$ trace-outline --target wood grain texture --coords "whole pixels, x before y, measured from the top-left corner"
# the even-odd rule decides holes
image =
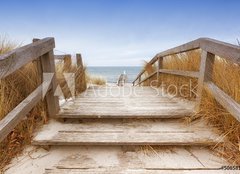
[[[214,84],[215,83],[210,82],[206,82],[205,85],[207,88],[218,102],[232,115],[240,122],[240,104],[236,102],[236,101],[223,91]]]
[[[53,50],[52,50],[40,57],[40,59],[42,67],[43,73],[52,73],[53,75],[53,77],[50,85],[50,89],[51,89],[46,95],[47,110],[48,112],[49,117],[55,117],[59,110],[60,110],[59,105],[59,101],[58,97],[54,95],[54,93],[57,87],[57,83],[55,67],[54,57]]]
[[[168,95],[164,96],[160,88],[142,87],[102,87],[98,88],[92,88],[88,89],[83,93],[75,98],[73,101],[69,101],[64,104],[61,108],[60,112],[57,116],[60,118],[177,118],[181,117],[190,116],[193,112],[192,105],[181,105],[185,103],[184,102],[172,99]]]
[[[153,64],[157,61],[159,57],[164,57],[189,51],[197,49],[201,49],[205,51],[221,57],[226,59],[234,63],[239,64],[240,62],[240,47],[236,45],[234,45],[220,41],[208,38],[200,38],[198,39],[179,46],[172,48],[157,54],[149,61],[149,64]],[[146,71],[144,70],[142,70],[137,76],[134,82]]]
[[[117,168],[103,169],[99,168],[97,169],[47,169],[45,173],[46,174],[80,174],[78,173],[85,174],[93,174],[91,173],[98,174],[141,174],[217,174],[215,173],[222,174],[238,174],[238,171],[230,171],[232,172],[217,169],[195,170],[197,169],[189,170],[180,170],[176,169],[170,170],[165,169],[161,170],[157,169],[125,169]]]
[[[148,76],[146,77],[142,80],[140,78],[140,80],[136,85],[136,86],[139,85],[147,80],[148,80],[156,74],[157,74],[157,71],[154,72]]]
[[[54,55],[54,59],[56,59],[63,60],[66,56],[70,56],[71,58],[71,55],[70,54],[67,54],[63,55]]]
[[[123,174],[127,173],[132,174],[132,173],[141,174],[149,173],[153,174],[157,173],[164,174],[183,174],[187,173],[189,174],[216,173],[221,173],[221,170],[219,170],[223,165],[227,165],[226,161],[215,156],[208,150],[206,148],[190,147],[157,147],[147,148],[135,147],[135,149],[124,148],[120,149],[116,147],[102,148],[97,151],[93,148],[91,152],[80,152],[67,157],[61,160],[51,169],[47,169],[45,173],[63,173],[67,172],[78,173],[119,173]]]
[[[52,50],[55,46],[54,38],[46,38],[41,40],[40,40],[30,44],[13,50],[3,55],[0,55],[0,79],[5,77],[17,70],[28,63],[34,60],[48,52]]]
[[[36,145],[185,145],[189,146],[194,145],[214,145],[218,143],[222,142],[222,138],[216,134],[210,129],[206,126],[205,122],[197,123],[187,124],[178,119],[156,120],[137,120],[129,119],[125,120],[119,119],[101,120],[95,119],[97,120],[82,120],[81,124],[65,123],[52,122],[48,125],[44,126],[43,128],[34,139],[33,142]]]
[[[48,87],[46,83],[44,83],[41,85],[36,89],[25,99],[19,104],[10,112],[0,121],[0,143],[16,126],[26,115],[26,114],[30,112],[31,110],[44,96],[42,96],[42,92],[43,88],[45,89],[49,88]]]
[[[166,69],[160,69],[159,72],[169,74],[183,76],[191,77],[196,78],[200,77],[199,76],[199,72],[189,71],[174,70]]]
[[[206,78],[206,71],[207,67],[211,66],[206,63],[210,62],[208,60],[212,54],[209,53],[203,50],[202,49],[201,56],[200,67],[199,74],[197,90],[196,103],[195,110],[197,113],[200,109],[200,106],[202,95],[204,85],[204,81]]]

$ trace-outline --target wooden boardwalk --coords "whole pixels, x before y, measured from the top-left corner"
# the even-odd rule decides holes
[[[191,114],[193,110],[191,105],[184,105],[180,102],[173,99],[166,95],[164,96],[161,91],[150,87],[133,87],[129,86],[121,87],[114,87],[94,87],[89,89],[76,98],[72,101],[68,102],[62,107],[58,117],[63,118],[170,118],[180,118]]]
[[[204,170],[212,173],[223,165],[223,161],[215,157],[218,161],[213,162],[211,158],[207,158],[213,155],[204,149],[199,149],[194,158],[190,151],[194,151],[194,146],[199,147],[213,146],[224,140],[211,129],[202,121],[188,123],[183,119],[189,116],[193,112],[191,103],[174,98],[172,98],[151,87],[127,87],[93,87],[88,89],[79,96],[63,105],[58,115],[61,120],[52,120],[37,133],[33,140],[33,145],[48,146],[102,146],[107,150],[112,146],[125,147],[125,150],[118,152],[114,150],[105,153],[97,151],[91,155],[76,154],[60,161],[54,168],[46,169],[46,174],[65,173],[157,173],[161,174],[166,172],[173,173],[203,173]],[[157,146],[162,148],[144,156],[144,150],[135,150],[142,146]],[[117,164],[107,163],[99,161],[99,155],[105,158],[118,158]],[[168,147],[174,148],[174,151],[168,150]],[[205,158],[200,156],[205,154]],[[177,160],[183,160],[183,163]],[[122,154],[120,158],[119,153]],[[200,164],[205,163],[205,165]]]
[[[105,173],[158,174],[169,174],[236,173],[232,171],[218,170],[230,164],[218,157],[208,148],[223,142],[223,138],[212,128],[202,120],[187,123],[185,118],[190,117],[194,112],[199,111],[203,88],[207,88],[217,102],[240,122],[240,104],[219,87],[212,79],[215,56],[218,56],[236,64],[240,63],[240,47],[238,46],[207,38],[201,38],[159,53],[149,61],[148,65],[156,67],[155,71],[149,74],[142,70],[133,82],[133,86],[113,87],[115,86],[95,87],[90,87],[85,92],[60,106],[59,99],[55,94],[58,85],[55,74],[54,54],[55,42],[54,38],[34,39],[32,43],[0,56],[0,80],[5,78],[31,62],[36,62],[41,84],[33,91],[0,121],[0,142],[4,140],[26,116],[43,98],[50,121],[37,132],[33,139],[33,146],[51,146],[50,151],[40,153],[41,158],[31,158],[28,151],[22,161],[17,159],[17,167],[10,168],[8,173],[39,173],[54,174],[67,173],[71,174],[82,173],[92,173],[101,174]],[[160,74],[168,74],[189,77],[198,79],[197,94],[194,103],[178,99],[163,93],[160,88],[141,87],[144,82],[150,81],[152,77],[156,77],[156,85],[160,86]],[[169,56],[187,52],[193,50],[201,50],[201,59],[199,71],[191,71],[167,69],[163,68],[164,59]],[[77,54],[77,66],[83,71],[81,56]],[[24,162],[27,157],[30,162]],[[36,148],[37,151],[44,148]],[[151,153],[145,153],[150,149]]]

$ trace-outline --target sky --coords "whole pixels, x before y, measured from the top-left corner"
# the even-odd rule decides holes
[[[54,37],[56,44],[55,54],[71,54],[82,53],[84,63],[88,66],[139,66],[143,64],[143,60],[149,60],[157,53],[201,37],[208,37],[234,44],[237,44],[237,38],[240,39],[240,0],[146,0],[53,0],[0,0],[0,36],[8,37],[12,41],[23,44],[27,44],[31,42],[32,38],[37,38]]]

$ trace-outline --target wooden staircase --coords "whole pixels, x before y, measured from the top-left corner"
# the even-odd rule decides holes
[[[81,173],[128,173],[143,174],[147,173],[168,174],[175,174],[230,173],[220,169],[228,163],[212,154],[208,147],[222,142],[223,138],[215,133],[215,131],[202,120],[192,122],[187,124],[185,118],[190,116],[200,108],[203,87],[209,90],[215,100],[240,122],[240,104],[218,86],[212,79],[214,60],[218,56],[236,64],[240,63],[240,47],[235,45],[207,38],[201,38],[159,53],[150,60],[148,64],[158,68],[146,77],[145,70],[141,71],[133,82],[133,87],[128,86],[120,87],[92,87],[82,94],[67,102],[59,108],[59,98],[54,95],[58,86],[56,79],[55,70],[54,54],[55,42],[54,38],[45,38],[40,40],[35,38],[32,43],[16,49],[0,56],[0,79],[4,79],[30,62],[37,64],[37,69],[42,82],[33,91],[0,121],[0,142],[4,140],[39,102],[44,100],[50,120],[36,135],[33,140],[33,144],[39,146],[52,146],[52,151],[58,151],[61,155],[55,154],[55,159],[59,159],[59,163],[47,168],[44,172],[49,174],[66,173],[72,174]],[[194,78],[198,79],[197,95],[194,104],[163,94],[160,88],[140,87],[144,83],[150,81],[152,77],[156,77],[156,83],[159,87],[161,73]],[[199,71],[164,69],[163,62],[169,56],[201,49],[201,59]],[[74,154],[63,155],[63,149],[73,149]],[[82,61],[78,58],[77,65],[83,70]],[[42,163],[46,164],[48,159],[43,158],[39,159]],[[34,167],[38,169],[38,162]],[[19,169],[17,168],[15,173],[19,173]],[[145,153],[149,150],[153,153]],[[31,158],[30,163],[35,161]]]
[[[94,87],[90,88],[79,96],[72,100],[67,102],[62,106],[58,116],[61,120],[52,120],[37,133],[33,140],[33,145],[48,146],[86,146],[91,147],[102,146],[106,150],[112,146],[123,149],[116,155],[115,151],[102,153],[98,151],[93,155],[76,154],[68,158],[64,159],[52,169],[46,169],[46,173],[50,174],[61,173],[163,173],[167,172],[174,173],[199,173],[204,172],[199,170],[214,170],[219,169],[223,163],[214,162],[214,165],[205,166],[198,163],[209,163],[210,159],[206,158],[213,155],[204,149],[198,149],[198,154],[202,153],[206,156],[201,162],[197,161],[190,152],[195,147],[200,147],[213,146],[222,141],[222,138],[215,133],[202,121],[190,123],[186,123],[185,117],[189,117],[192,112],[192,104],[183,101],[164,94],[160,93],[160,89],[156,89],[149,87],[134,87],[126,86],[124,87]],[[142,147],[153,148],[157,146],[161,146],[161,150],[153,150],[155,153],[145,156],[141,150],[136,150]],[[102,155],[108,158],[118,158],[117,164],[103,162],[98,159],[98,155]],[[181,158],[191,163],[197,163],[192,166],[176,161],[177,167],[168,161],[174,161]],[[175,148],[176,154],[167,148]],[[161,164],[166,160],[167,165]],[[121,152],[121,157],[118,156]]]

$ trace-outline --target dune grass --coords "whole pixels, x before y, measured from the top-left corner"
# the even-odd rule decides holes
[[[88,73],[87,72],[86,77],[87,84],[92,85],[90,84],[97,85],[106,85],[107,82],[105,78],[101,76],[97,75],[93,75]]]
[[[37,63],[33,61],[34,62],[29,63],[17,71],[3,79],[0,80],[0,119],[4,118],[5,116],[35,89],[41,84],[41,79],[38,72],[37,67]],[[33,108],[33,109],[26,117],[0,144],[0,173],[7,164],[23,150],[24,146],[31,143],[32,135],[35,129],[48,121],[45,103],[41,102]],[[75,73],[76,90],[76,94],[80,93],[86,89],[85,69],[79,68],[74,65],[63,66],[61,62],[56,66],[58,84],[59,83],[65,97],[67,98],[71,97],[67,84],[63,76],[63,72]],[[11,42],[8,38],[4,38],[0,40],[0,54],[3,54],[15,48],[20,45]]]
[[[56,70],[58,82],[59,86],[60,86],[64,96],[62,96],[66,99],[67,99],[74,96],[72,95],[77,95],[86,90],[87,86],[86,75],[86,68],[78,67],[77,65],[68,63],[66,62],[60,61],[60,62],[56,64]],[[76,86],[74,88],[75,90],[75,94],[72,94],[70,90],[72,87],[70,83],[69,85],[66,80],[66,76],[63,75],[66,73],[70,73],[74,76],[72,78],[76,79],[74,84],[71,84]]]
[[[218,144],[213,148],[216,153],[224,157],[234,165],[240,165],[240,123],[217,102],[206,88],[205,90],[204,88],[200,111],[196,115],[192,116],[190,121],[199,118],[205,118],[210,125],[217,128],[227,139],[223,144]],[[235,64],[225,60],[224,58],[216,57],[214,65],[213,74],[213,79],[214,83],[218,85],[222,90],[228,94],[240,104],[240,65]],[[169,93],[191,100],[194,100],[196,96],[196,89],[190,92],[190,88],[196,87],[197,83],[197,79],[180,76],[164,74],[160,74],[160,82],[163,88],[167,89]],[[163,61],[163,68],[167,69],[197,71],[199,70],[200,62],[200,50],[191,51],[171,56],[165,57]],[[151,72],[157,68],[154,66],[150,67],[149,66],[144,68],[152,69]],[[185,85],[184,90],[181,90],[181,95],[179,90],[181,85]],[[175,88],[170,88],[170,86],[177,86],[177,92]],[[155,80],[155,76],[151,81]],[[149,83],[145,85],[149,85]]]
[[[18,104],[32,92],[40,83],[40,79],[37,73],[37,66],[34,62],[28,64],[14,73],[5,78],[0,80],[0,119],[1,119]],[[14,130],[4,141],[0,143],[0,170],[9,163],[12,158],[18,154],[22,150],[24,145],[30,143],[32,133],[36,126],[41,124],[46,121],[46,116],[45,107],[43,103],[39,103],[26,117]],[[0,39],[0,54],[3,54],[17,47],[18,45],[6,38]]]

